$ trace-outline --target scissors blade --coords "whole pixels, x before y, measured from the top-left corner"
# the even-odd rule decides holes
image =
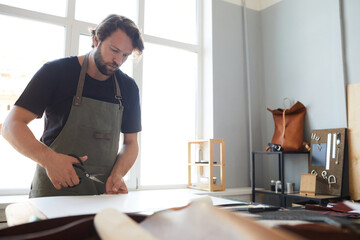
[[[94,175],[89,175],[88,178],[94,181],[104,184],[104,182],[100,180]],[[98,173],[97,175],[99,175]]]

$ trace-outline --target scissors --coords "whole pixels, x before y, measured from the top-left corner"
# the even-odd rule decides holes
[[[85,177],[90,179],[90,180],[103,184],[105,183],[96,177],[98,176],[105,175],[103,174],[91,174],[87,172],[83,166],[84,165],[80,158],[77,155],[73,154],[67,154],[70,156],[75,158],[79,161],[80,165],[76,164],[73,164],[73,167],[76,168],[80,169]],[[79,183],[80,185],[82,179],[79,175]]]

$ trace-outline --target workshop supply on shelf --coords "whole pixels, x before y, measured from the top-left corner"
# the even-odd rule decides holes
[[[312,174],[301,174],[300,192],[300,195],[305,196],[315,196],[316,186],[316,176]]]
[[[347,142],[347,133],[346,128],[338,128],[336,129],[327,129],[313,130],[311,134],[311,149],[308,173],[312,174],[316,176],[316,194],[339,196],[348,196],[348,188],[349,184],[348,179],[348,160],[345,156]]]
[[[291,194],[295,193],[294,192],[294,185],[296,184],[292,183],[289,183],[289,182],[285,185],[287,185],[286,189],[286,193]]]
[[[275,180],[271,180],[270,189],[271,191],[275,192],[276,190],[276,181]]]
[[[282,188],[281,181],[279,180],[277,180],[275,186],[275,191],[276,193],[280,193]]]
[[[209,139],[207,140],[196,140],[188,142],[188,186],[186,187],[200,190],[213,191],[225,191],[225,143],[224,139]],[[215,143],[219,145],[219,159],[215,159],[214,154],[215,149],[214,148]],[[204,158],[205,154],[207,156]]]

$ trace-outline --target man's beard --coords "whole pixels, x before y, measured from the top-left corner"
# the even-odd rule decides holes
[[[104,75],[109,76],[113,74],[118,68],[118,66],[115,62],[111,64],[114,66],[116,66],[116,68],[115,70],[111,70],[107,68],[107,64],[105,63],[101,54],[101,42],[94,54],[94,60],[97,67],[100,72]]]

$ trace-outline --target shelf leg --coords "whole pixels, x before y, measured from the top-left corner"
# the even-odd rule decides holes
[[[252,202],[255,202],[255,154],[253,151],[252,156]]]

